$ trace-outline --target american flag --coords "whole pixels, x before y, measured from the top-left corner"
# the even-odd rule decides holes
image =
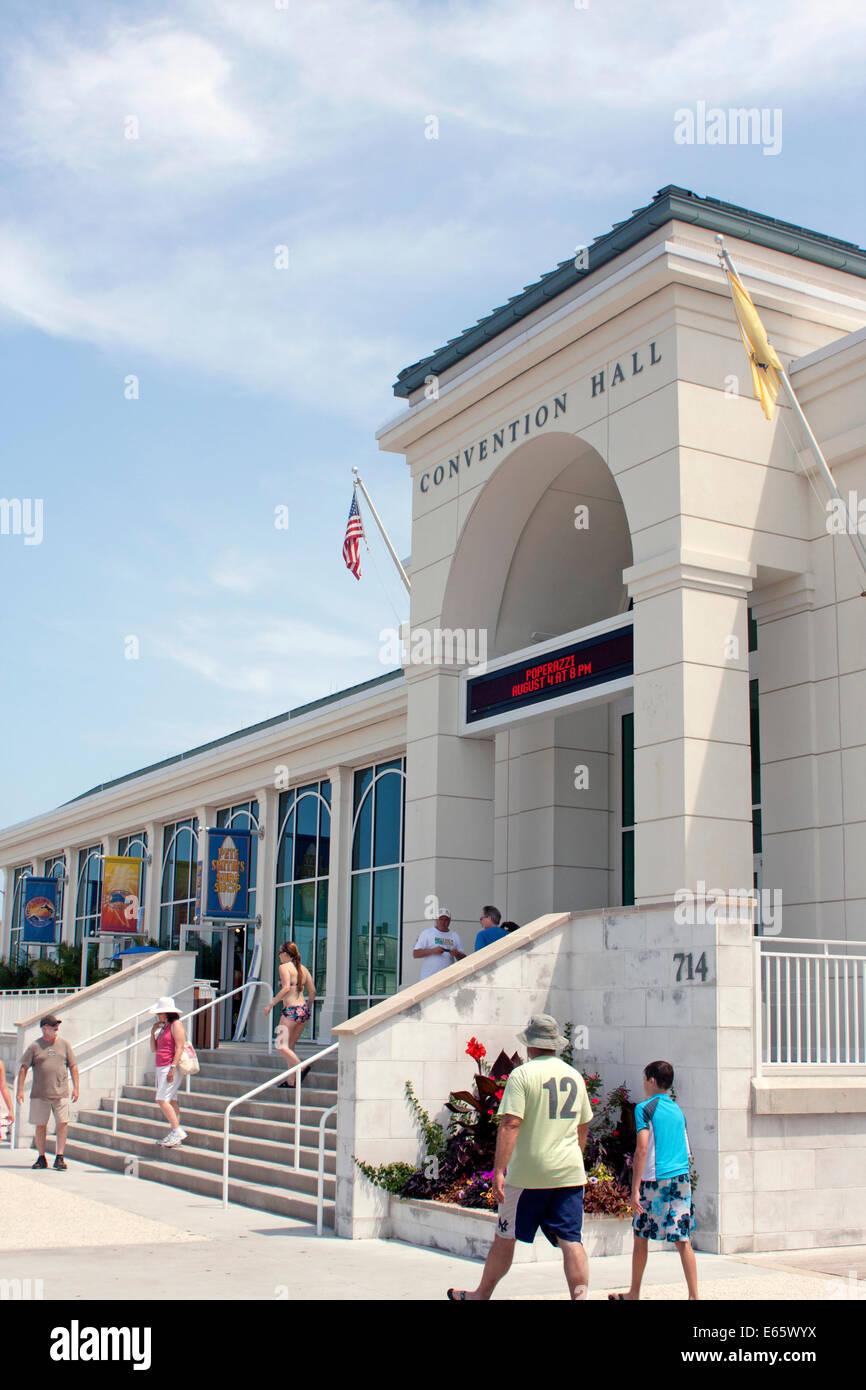
[[[342,553],[346,566],[353,573],[358,580],[361,576],[360,553],[359,541],[364,535],[363,526],[356,496],[353,492]]]

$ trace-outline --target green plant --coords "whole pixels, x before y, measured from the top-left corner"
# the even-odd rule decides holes
[[[353,1160],[359,1169],[371,1184],[396,1195],[400,1195],[408,1180],[416,1170],[413,1164],[401,1162],[396,1162],[388,1164],[372,1165],[359,1160],[353,1156]]]
[[[570,1066],[574,1065],[573,1057],[574,1047],[573,1037],[574,1031],[572,1022],[566,1022],[563,1028],[563,1032],[566,1039],[566,1045],[559,1054],[562,1060]]]
[[[431,1120],[428,1113],[420,1104],[415,1095],[411,1081],[407,1080],[405,1084],[405,1093],[414,1114],[416,1122],[421,1133],[426,1156],[438,1156],[443,1152],[446,1144],[446,1135],[443,1126],[437,1122]]]

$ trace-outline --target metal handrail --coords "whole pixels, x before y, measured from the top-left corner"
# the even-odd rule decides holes
[[[223,1209],[227,1209],[228,1203],[230,1121],[231,1112],[239,1105],[277,1084],[302,1069],[311,1067],[317,1061],[335,1051],[340,1043],[334,1043],[310,1057],[303,1060],[230,1102],[224,1113],[222,1200]],[[294,1170],[299,1171],[301,1091],[301,1074],[296,1080],[294,1152]]]
[[[115,1076],[112,1132],[117,1133],[119,1089],[119,1057],[125,1053],[150,1040],[150,1035],[146,1035],[104,1057],[99,1058],[79,1068],[79,1077],[94,1068],[115,1059]],[[217,996],[190,1012],[181,1016],[179,1021],[183,1022],[209,1009],[215,1010],[218,1004],[244,990],[261,986],[269,989],[273,1001],[273,989],[268,981],[248,981],[223,995]],[[15,1119],[13,1130],[12,1148],[17,1148],[17,1137],[20,1108],[16,1100]],[[268,1053],[272,1052],[272,1036],[268,1036]],[[186,1091],[190,1091],[190,1074],[187,1074]]]
[[[325,1125],[330,1116],[334,1115],[338,1108],[336,1104],[323,1113],[319,1123],[318,1150],[317,1201],[316,1233],[319,1238],[322,1234],[323,1218],[324,1184],[324,1155]]]
[[[76,1044],[79,1049],[83,1049],[98,1038],[121,1027],[130,1022],[136,1021],[141,1017],[150,1012],[150,1006],[146,1006],[135,1013],[113,1023],[105,1028]],[[196,982],[184,987],[171,997],[178,997],[189,990],[197,987]],[[80,992],[79,989],[73,992]]]

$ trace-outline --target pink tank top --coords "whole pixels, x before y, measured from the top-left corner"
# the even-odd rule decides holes
[[[169,1066],[173,1063],[175,1051],[175,1043],[172,1035],[170,1023],[166,1023],[158,1038],[155,1056],[155,1065],[159,1067]]]

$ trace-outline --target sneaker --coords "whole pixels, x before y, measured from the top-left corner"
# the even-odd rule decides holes
[[[56,1170],[67,1170],[67,1165],[63,1156],[58,1154],[52,1167]]]
[[[176,1132],[179,1136],[181,1141],[186,1139],[188,1137],[187,1132],[181,1126]]]
[[[44,1155],[39,1155],[36,1162],[31,1166],[35,1170],[47,1168],[47,1163]]]
[[[172,1147],[176,1146],[182,1142],[182,1136],[180,1130],[173,1130],[163,1142],[163,1147]]]

